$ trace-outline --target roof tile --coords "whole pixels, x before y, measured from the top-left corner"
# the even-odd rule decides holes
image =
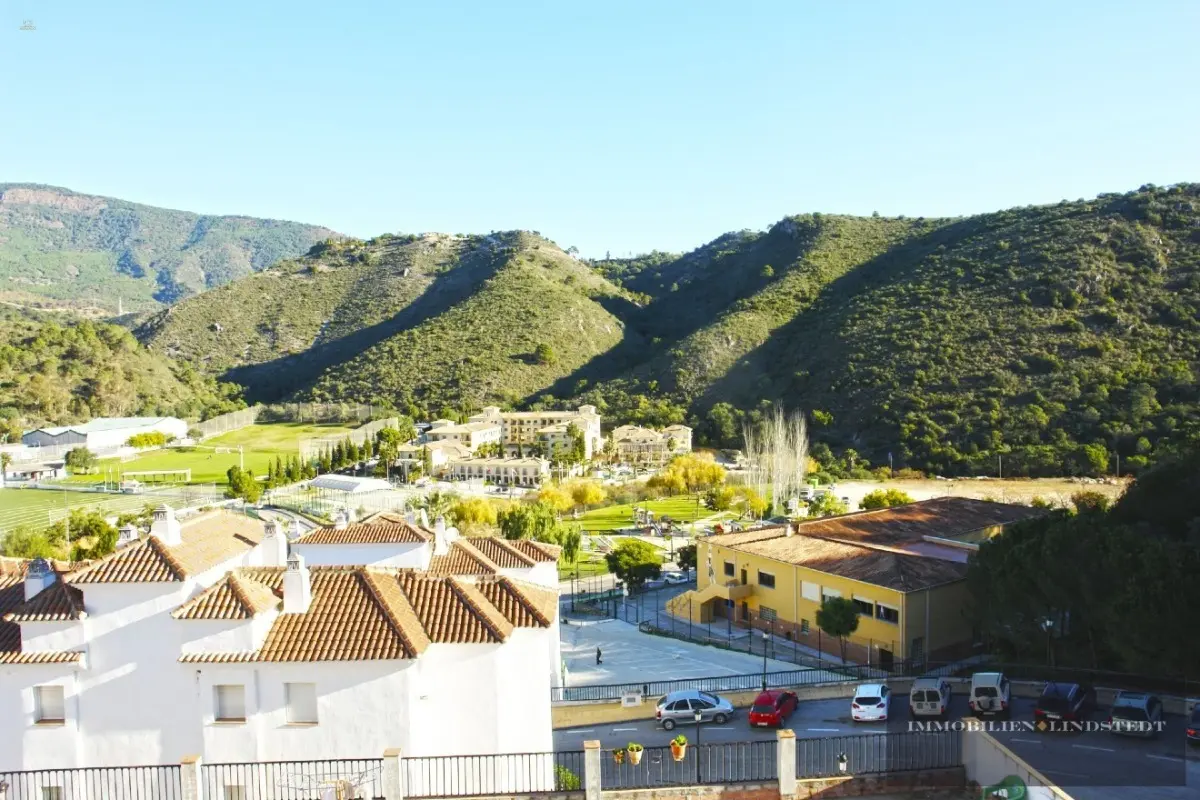
[[[329,526],[316,529],[295,540],[295,544],[315,544],[319,545],[348,544],[372,544],[423,543],[431,541],[433,537],[431,533],[401,519],[389,518],[379,518],[369,522],[352,524],[340,529],[336,527]]]
[[[85,616],[82,591],[57,579],[53,584],[45,588],[32,598],[9,612],[2,615],[5,621],[18,623],[23,622],[67,621],[80,619]]]

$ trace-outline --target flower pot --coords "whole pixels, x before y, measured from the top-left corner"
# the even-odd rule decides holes
[[[684,760],[686,754],[687,744],[679,744],[672,742],[670,746],[672,758],[677,762],[680,762]]]
[[[613,756],[614,762],[617,764],[622,764],[624,760],[625,751],[614,751]]]
[[[628,750],[627,753],[630,763],[636,765],[640,763],[644,751],[640,750]]]

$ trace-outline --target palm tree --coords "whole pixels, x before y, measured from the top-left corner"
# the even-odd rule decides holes
[[[11,453],[5,452],[0,454],[0,488],[5,487],[6,485],[7,471],[8,467],[12,461]]]

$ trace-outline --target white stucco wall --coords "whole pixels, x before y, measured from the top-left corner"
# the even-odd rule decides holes
[[[429,543],[373,544],[348,544],[340,545],[306,544],[293,544],[294,551],[301,554],[309,566],[363,565],[388,567],[424,569],[428,567],[433,548]]]

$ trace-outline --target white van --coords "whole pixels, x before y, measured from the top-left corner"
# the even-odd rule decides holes
[[[998,715],[1008,719],[1011,715],[1010,681],[1001,672],[986,672],[972,674],[969,702],[970,711],[976,716]]]
[[[927,716],[943,717],[950,708],[951,688],[949,682],[944,678],[919,678],[914,680],[910,692],[910,712],[912,717]]]

